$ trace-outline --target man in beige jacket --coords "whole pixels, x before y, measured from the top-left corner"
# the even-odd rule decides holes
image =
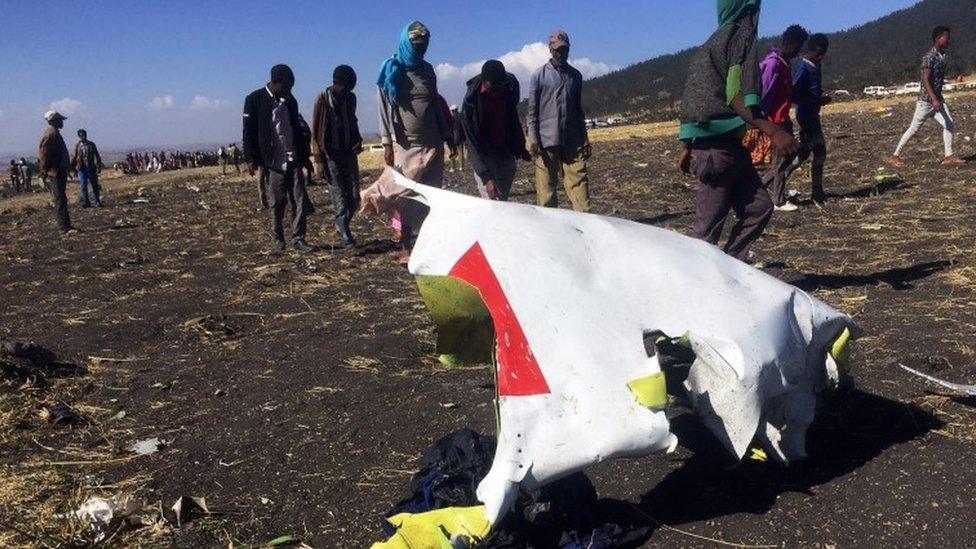
[[[39,171],[47,180],[52,181],[50,187],[60,231],[65,235],[77,232],[71,225],[68,210],[66,188],[68,172],[71,168],[71,159],[64,140],[59,131],[63,126],[63,121],[67,118],[57,112],[52,110],[45,113],[44,117],[48,125],[42,136],[39,147],[38,164]]]

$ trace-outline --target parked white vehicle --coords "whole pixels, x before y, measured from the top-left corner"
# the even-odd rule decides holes
[[[896,95],[905,95],[916,94],[920,92],[921,88],[921,84],[918,82],[912,82],[904,84],[901,88],[897,88]]]
[[[863,93],[867,95],[884,95],[885,87],[883,86],[869,86],[864,88]]]

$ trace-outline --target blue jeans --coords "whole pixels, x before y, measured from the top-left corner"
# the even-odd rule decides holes
[[[92,191],[92,196],[95,204],[100,204],[100,186],[98,180],[98,174],[97,170],[89,170],[83,169],[78,171],[80,186],[80,201],[82,205],[86,206],[90,204],[89,198],[88,187],[90,182]]]

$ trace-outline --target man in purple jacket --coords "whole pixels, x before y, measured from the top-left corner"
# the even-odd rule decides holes
[[[800,52],[809,35],[805,29],[798,25],[791,25],[782,35],[780,47],[773,47],[766,57],[760,64],[762,83],[762,106],[766,118],[789,134],[793,135],[793,124],[790,117],[790,109],[793,95],[791,62]],[[794,211],[798,208],[786,200],[786,185],[787,171],[794,158],[794,154],[787,154],[782,151],[776,151],[772,163],[763,177],[763,185],[769,190],[776,211]]]

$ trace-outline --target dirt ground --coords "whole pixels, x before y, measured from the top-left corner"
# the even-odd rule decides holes
[[[353,225],[362,245],[354,251],[338,249],[324,186],[310,189],[319,212],[311,218],[309,241],[320,248],[311,255],[271,254],[265,214],[255,211],[256,185],[246,178],[222,178],[208,170],[106,183],[106,208],[70,211],[82,234],[61,239],[43,196],[0,201],[0,336],[5,341],[33,341],[86,370],[16,379],[5,368],[0,393],[0,545],[85,545],[92,537],[85,526],[58,517],[91,495],[133,494],[148,506],[168,510],[180,495],[204,497],[216,515],[110,534],[109,544],[193,547],[262,544],[285,534],[314,547],[362,547],[383,538],[379,519],[406,491],[418,457],[434,440],[462,426],[489,433],[493,428],[491,369],[442,367],[434,355],[432,325],[410,275],[396,264],[385,222],[358,218]],[[653,528],[647,546],[712,546],[716,544],[846,546],[967,546],[975,539],[972,453],[976,447],[976,400],[943,393],[897,368],[898,362],[959,382],[976,383],[976,162],[959,168],[940,167],[941,135],[931,123],[907,149],[909,169],[894,171],[884,161],[910,117],[909,104],[887,111],[841,112],[825,118],[830,153],[826,184],[832,198],[822,210],[807,204],[797,213],[777,215],[756,249],[770,272],[853,315],[867,333],[854,351],[856,389],[827,401],[808,437],[811,460],[788,468],[752,460],[736,467],[688,410],[676,407],[670,413],[682,446],[672,455],[603,464],[588,471],[607,506],[626,507]],[[688,233],[693,219],[694,182],[673,171],[677,143],[670,138],[633,137],[595,143],[591,170],[594,211]],[[73,426],[50,423],[43,412],[66,403],[81,417]],[[125,448],[146,437],[161,437],[167,445],[157,453],[136,457]],[[976,109],[970,99],[953,104],[959,128],[976,128]],[[514,200],[534,201],[527,165],[521,165]],[[474,192],[467,174],[455,178],[463,192]],[[957,142],[964,156],[975,152],[960,132]],[[807,193],[805,175],[793,184]]]

